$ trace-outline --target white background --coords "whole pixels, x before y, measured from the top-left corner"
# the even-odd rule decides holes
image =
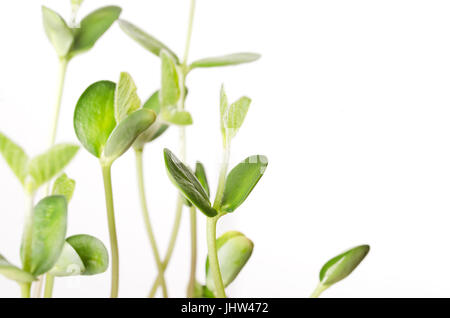
[[[437,297],[450,295],[448,271],[450,264],[449,242],[450,202],[450,39],[450,3],[446,1],[334,1],[238,1],[198,0],[189,60],[239,51],[256,51],[264,56],[256,63],[242,66],[194,71],[187,80],[190,91],[187,106],[196,124],[187,129],[189,164],[201,160],[206,165],[211,185],[215,189],[221,148],[218,116],[220,84],[224,83],[231,101],[245,94],[254,99],[246,121],[232,147],[232,166],[251,154],[266,154],[270,165],[251,196],[240,209],[220,222],[218,234],[230,229],[242,231],[255,242],[254,255],[228,292],[231,297],[306,297],[315,288],[321,265],[336,254],[355,245],[369,243],[372,249],[365,261],[349,278],[325,292],[323,297]],[[40,7],[43,3],[69,18],[69,0],[17,0],[2,3],[0,13],[1,46],[0,57],[0,130],[25,147],[29,154],[39,154],[46,148],[56,85],[57,58],[43,31]],[[107,79],[116,81],[121,71],[128,71],[135,78],[142,100],[159,87],[159,60],[128,38],[115,24],[90,52],[73,60],[69,67],[57,141],[77,142],[71,120],[76,101],[86,87],[97,80]],[[113,181],[121,261],[120,297],[141,297],[147,294],[156,272],[140,215],[133,154],[129,152],[113,165]],[[109,246],[100,168],[95,158],[82,148],[66,172],[77,181],[77,188],[69,210],[69,234],[86,233],[99,237]],[[102,5],[115,4],[123,6],[122,18],[129,20],[156,36],[181,55],[184,47],[189,2],[180,0],[140,1],[86,0],[80,12],[81,16]],[[151,213],[161,252],[165,251],[174,215],[176,191],[167,178],[162,159],[162,147],[177,150],[177,128],[172,129],[145,150],[145,174]],[[18,265],[23,216],[23,195],[18,182],[3,161],[0,165],[0,252]],[[188,277],[189,251],[189,217],[186,209],[174,255],[166,274],[171,296],[184,297]],[[59,297],[108,297],[110,272],[99,276],[56,279],[55,295]],[[203,268],[206,254],[204,216],[199,214],[199,280],[204,280]],[[0,276],[0,297],[20,295],[17,285]]]

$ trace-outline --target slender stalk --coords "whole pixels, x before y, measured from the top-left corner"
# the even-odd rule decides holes
[[[107,216],[109,233],[111,249],[111,260],[112,276],[111,289],[110,298],[118,298],[119,278],[119,255],[117,239],[115,220],[113,198],[112,186],[111,181],[111,164],[102,165],[103,182],[104,182],[105,197],[107,212]]]
[[[216,238],[216,227],[217,221],[219,217],[217,216],[212,218],[208,217],[207,220],[207,238],[208,256],[210,265],[210,269],[214,281],[215,289],[215,296],[219,298],[226,298],[226,296],[223,281],[220,270],[219,262],[217,253]]]
[[[143,159],[142,161],[143,149],[135,149],[136,163],[138,184],[141,206],[144,223],[150,243],[158,270],[158,275],[159,275],[162,288],[163,292],[163,297],[167,298],[168,296],[166,283],[164,277],[164,269],[161,260],[156,241],[153,231],[150,219],[147,203],[145,192],[144,178],[143,173]]]
[[[190,219],[191,241],[191,258],[190,277],[188,286],[187,291],[187,298],[194,298],[195,296],[196,271],[197,267],[197,223],[196,210],[193,205],[190,209]]]
[[[62,98],[67,70],[68,60],[67,58],[61,58],[60,61],[59,69],[58,84],[56,98],[53,115],[52,126],[49,142],[49,146],[53,146],[55,142],[58,124]]]
[[[192,35],[193,24],[195,11],[196,0],[191,0],[187,32],[184,54],[181,70],[182,70],[182,87],[185,86],[186,78],[187,74],[189,71],[187,67],[188,57]],[[183,206],[183,198],[180,193],[178,196],[172,233],[167,252],[163,262],[164,270],[165,271],[171,257],[179,229]],[[186,145],[185,128],[181,125],[179,129],[180,141],[180,150],[179,157],[182,162],[185,162],[186,158]],[[153,285],[149,294],[150,298],[154,297],[157,289],[162,280],[161,274],[159,274]],[[186,97],[183,89],[181,99],[179,106],[180,110],[184,110]]]
[[[54,283],[54,278],[56,278],[52,275],[47,273],[45,277],[45,285],[44,294],[44,298],[52,298],[52,295]]]
[[[21,297],[24,298],[30,298],[31,290],[31,283],[23,283],[19,286],[21,286]]]
[[[323,285],[320,283],[319,283],[316,288],[312,293],[310,296],[310,298],[317,298],[321,295],[323,291],[325,291],[328,287]]]
[[[178,234],[181,221],[183,202],[183,198],[179,195],[177,199],[176,212],[175,218],[170,239],[167,251],[164,260],[162,264],[163,266],[163,275],[169,263],[174,249]],[[153,299],[159,286],[161,282],[161,277],[159,274],[158,276],[153,284],[148,297]]]

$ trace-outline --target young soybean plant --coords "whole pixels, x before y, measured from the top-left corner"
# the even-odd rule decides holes
[[[50,181],[54,176],[58,175],[77,153],[79,147],[71,144],[62,144],[54,146],[44,153],[30,159],[23,149],[6,136],[0,132],[0,152],[13,172],[22,184],[26,197],[26,210],[21,247],[22,268],[13,265],[0,255],[0,274],[18,282],[22,288],[22,297],[30,297],[31,283],[35,281],[37,277],[48,272],[57,263],[64,245],[67,225],[67,201],[74,187],[74,181],[63,174],[55,181],[52,195],[45,197],[35,206],[33,202],[36,193],[40,187]],[[91,241],[86,241],[77,245],[77,250],[86,250],[81,259],[85,260],[93,256],[94,251],[89,249]]]
[[[129,76],[122,75],[118,85],[110,81],[100,81],[93,84],[86,89],[77,102],[74,115],[74,126],[76,134],[82,145],[99,160],[103,176],[111,252],[112,274],[111,297],[117,297],[119,284],[119,254],[117,240],[111,179],[111,167],[114,161],[127,151],[133,144],[137,137],[148,129],[156,119],[155,111],[143,108],[139,110],[140,102],[135,91],[135,87]]]
[[[191,70],[235,65],[253,62],[259,59],[260,55],[253,53],[237,53],[201,59],[188,64],[188,58],[191,40],[196,0],[191,0],[186,42],[183,59],[179,58],[176,53],[160,41],[126,20],[119,20],[119,25],[123,31],[143,47],[161,59],[162,73],[161,91],[164,94],[159,94],[159,101],[158,110],[162,109],[159,118],[167,124],[174,124],[179,126],[180,142],[179,158],[184,162],[186,157],[186,147],[185,126],[193,124],[191,114],[185,110],[185,103],[187,95],[186,80]],[[191,262],[190,277],[187,292],[188,297],[193,297],[196,278],[196,241],[197,231],[195,207],[192,207],[180,194],[177,199],[175,218],[171,238],[164,258],[162,261],[156,246],[145,198],[143,188],[142,148],[136,150],[136,163],[138,175],[138,182],[143,210],[144,220],[151,243],[158,269],[158,276],[150,292],[150,297],[154,296],[160,284],[163,289],[163,296],[167,295],[164,279],[164,273],[170,260],[177,237],[183,205],[187,202],[190,207],[191,231]],[[158,96],[156,92],[153,96],[158,101]]]
[[[367,245],[360,245],[342,253],[328,261],[322,268],[319,275],[320,281],[318,285],[311,295],[310,297],[315,298],[319,297],[323,291],[324,291],[334,284],[342,280],[351,274],[356,267],[360,264],[369,252],[371,246]]]
[[[42,8],[43,20],[44,28],[48,38],[53,45],[57,54],[59,61],[59,76],[50,138],[50,146],[54,144],[56,136],[62,97],[67,68],[68,64],[74,57],[91,49],[99,39],[119,17],[122,9],[114,5],[101,8],[91,13],[81,20],[79,26],[76,20],[77,12],[83,1],[84,0],[72,0],[72,12],[71,23],[69,24],[56,12],[44,6]]]
[[[225,283],[220,268],[230,260],[229,256],[223,258],[223,262],[219,266],[218,248],[220,244],[216,241],[216,224],[221,217],[236,210],[246,199],[258,182],[264,173],[268,163],[267,158],[261,155],[252,156],[247,158],[235,167],[228,174],[228,165],[231,141],[235,137],[245,118],[251,102],[249,98],[243,97],[229,105],[225,92],[222,86],[220,102],[220,118],[223,141],[223,157],[215,199],[213,204],[211,204],[208,193],[201,181],[202,177],[199,178],[168,149],[164,149],[164,158],[169,177],[174,184],[189,201],[207,216],[207,240],[209,265],[207,269],[207,275],[213,283],[207,283],[207,288],[217,297],[222,298],[226,297],[225,287],[235,275],[229,275],[227,269],[227,279]],[[244,265],[251,253],[250,251],[242,255],[233,244],[230,255],[236,254]],[[247,244],[246,250],[252,249],[254,244]]]

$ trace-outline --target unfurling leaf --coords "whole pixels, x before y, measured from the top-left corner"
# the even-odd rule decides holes
[[[156,115],[154,111],[145,109],[141,109],[132,113],[122,120],[112,132],[106,143],[103,154],[105,159],[111,162],[119,157],[129,149],[138,136],[144,132],[156,120]]]
[[[208,197],[210,196],[210,191],[208,182],[205,169],[202,163],[197,161],[195,171],[195,175],[198,179],[205,191]]]
[[[333,258],[326,263],[322,268],[319,276],[321,284],[325,286],[330,286],[336,283],[350,275],[355,268],[359,265],[366,256],[370,249],[369,245],[360,245],[345,252]]]
[[[53,185],[52,195],[64,195],[68,203],[72,198],[75,187],[75,180],[74,180],[70,178],[64,173],[56,179]]]
[[[80,257],[72,246],[66,242],[60,255],[57,261],[53,267],[49,272],[51,275],[59,277],[71,276],[75,276],[80,275],[85,271],[85,267]]]
[[[72,31],[63,18],[59,14],[52,10],[44,6],[42,8],[43,22],[45,31],[48,38],[55,48],[56,52],[59,57],[66,57],[70,50],[74,41],[74,36]]]
[[[168,108],[176,108],[178,102],[181,96],[180,75],[177,69],[176,63],[172,57],[163,49],[160,54],[161,62],[161,88],[159,93],[160,103],[161,107],[163,111]]]
[[[229,231],[217,239],[216,243],[221,274],[223,279],[224,287],[226,287],[232,283],[249,259],[253,250],[253,242],[241,233],[236,231]],[[206,268],[206,285],[209,290],[214,290],[214,281],[210,271],[209,260],[207,257]]]
[[[239,129],[243,123],[249,108],[251,101],[248,97],[241,97],[240,99],[230,105],[228,112],[226,126],[225,128],[230,139],[234,137]]]
[[[90,49],[94,46],[97,41],[111,26],[119,17],[121,13],[121,8],[116,6],[108,6],[99,9],[91,13],[80,22],[80,27],[75,29],[75,39],[70,53],[71,57],[81,53]]]
[[[232,212],[242,204],[246,199],[263,175],[268,164],[268,158],[262,155],[257,155],[255,156],[250,156],[233,168],[229,173],[227,177],[225,188],[220,210],[224,212]]]
[[[19,180],[24,186],[27,173],[27,168],[29,159],[27,155],[22,148],[15,143],[6,136],[0,132],[0,152],[4,158],[8,165]]]
[[[92,236],[88,235],[81,234],[69,237],[66,241],[73,247],[82,260],[86,270],[82,272],[82,275],[93,275],[102,273],[106,271],[109,263],[108,252],[106,248],[102,242],[98,239]]]
[[[121,121],[127,116],[141,107],[141,102],[137,94],[137,89],[135,84],[131,76],[127,72],[122,72],[118,83],[116,87],[115,96],[115,117],[117,124]]]
[[[43,274],[50,270],[57,261],[64,245],[67,225],[67,202],[64,196],[56,195],[58,196],[48,196],[38,202],[34,209],[31,233],[31,255],[26,255],[27,252],[22,248],[22,259],[25,269],[35,276]]]
[[[74,126],[76,134],[82,145],[91,153],[98,158],[100,158],[107,141],[116,124],[114,113],[114,97],[116,84],[109,81],[100,81],[93,84],[86,89],[79,99],[76,106],[74,116]]]
[[[161,118],[165,121],[172,124],[184,126],[187,125],[191,125],[193,122],[192,118],[189,112],[185,111],[180,111],[175,108],[171,108],[167,109],[163,109],[162,113],[161,114]]]
[[[28,174],[32,179],[32,183],[35,189],[47,182],[63,170],[66,166],[73,158],[79,150],[79,146],[70,144],[60,144],[52,147],[46,152],[31,159],[28,166]]]
[[[235,53],[233,54],[221,56],[206,58],[195,61],[190,65],[190,69],[197,68],[216,67],[236,65],[245,63],[249,63],[258,60],[260,57],[260,55],[255,53]]]
[[[171,50],[165,45],[161,42],[152,36],[146,33],[142,30],[136,26],[129,22],[122,19],[118,21],[119,25],[124,32],[142,46],[149,51],[159,57],[162,50],[167,51],[172,57],[176,63],[179,63],[179,60],[175,53]]]
[[[184,164],[168,149],[164,149],[164,158],[167,171],[170,179],[173,183],[184,195],[189,201],[208,217],[214,217],[218,213],[211,206],[208,196],[200,182],[191,170]]]
[[[13,280],[19,283],[29,283],[35,280],[35,277],[29,273],[21,269],[7,261],[0,253],[0,274],[4,276],[9,279]]]
[[[105,272],[108,266],[108,253],[105,247],[101,241],[94,237],[89,235],[76,235],[67,238],[62,252],[57,262],[49,273],[56,276],[94,275]]]

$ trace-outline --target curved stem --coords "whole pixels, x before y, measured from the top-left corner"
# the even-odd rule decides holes
[[[138,185],[141,204],[143,218],[147,233],[153,253],[154,257],[158,270],[158,274],[161,279],[160,280],[163,292],[163,297],[167,298],[168,296],[166,283],[164,277],[164,270],[163,265],[161,261],[155,237],[152,227],[149,214],[145,192],[145,189],[143,173],[143,159],[142,161],[143,149],[138,149],[140,150],[135,150]]]
[[[317,298],[321,295],[323,291],[325,291],[328,287],[323,285],[320,283],[319,283],[316,288],[312,293],[310,296],[310,298]]]
[[[188,58],[191,40],[192,34],[193,25],[195,10],[195,6],[196,2],[195,0],[191,0],[190,7],[189,19],[186,39],[184,55],[183,60],[183,66],[186,67]]]
[[[170,239],[167,251],[164,260],[162,264],[163,268],[163,275],[169,263],[174,249],[178,234],[181,221],[182,212],[183,204],[183,198],[179,195],[177,200],[176,213],[174,222]],[[161,282],[161,277],[159,274],[158,276],[153,284],[150,292],[148,297],[153,299],[159,286]]]
[[[54,283],[54,276],[48,273],[47,273],[45,277],[45,285],[44,294],[44,298],[52,298],[52,295]]]
[[[220,270],[219,262],[217,253],[216,238],[216,227],[217,221],[219,217],[218,216],[211,218],[207,218],[207,236],[208,256],[210,265],[210,269],[214,281],[215,289],[214,293],[216,297],[221,298],[226,298],[225,290]]]
[[[113,198],[112,186],[111,181],[111,164],[106,165],[102,165],[103,182],[104,182],[105,197],[107,212],[107,216],[109,233],[111,249],[112,277],[110,298],[118,298],[119,276],[119,256],[117,238],[115,220]]]
[[[193,205],[190,209],[190,219],[191,241],[191,258],[190,277],[188,286],[187,291],[187,298],[194,298],[195,296],[196,273],[197,265],[197,224],[196,209]]]

